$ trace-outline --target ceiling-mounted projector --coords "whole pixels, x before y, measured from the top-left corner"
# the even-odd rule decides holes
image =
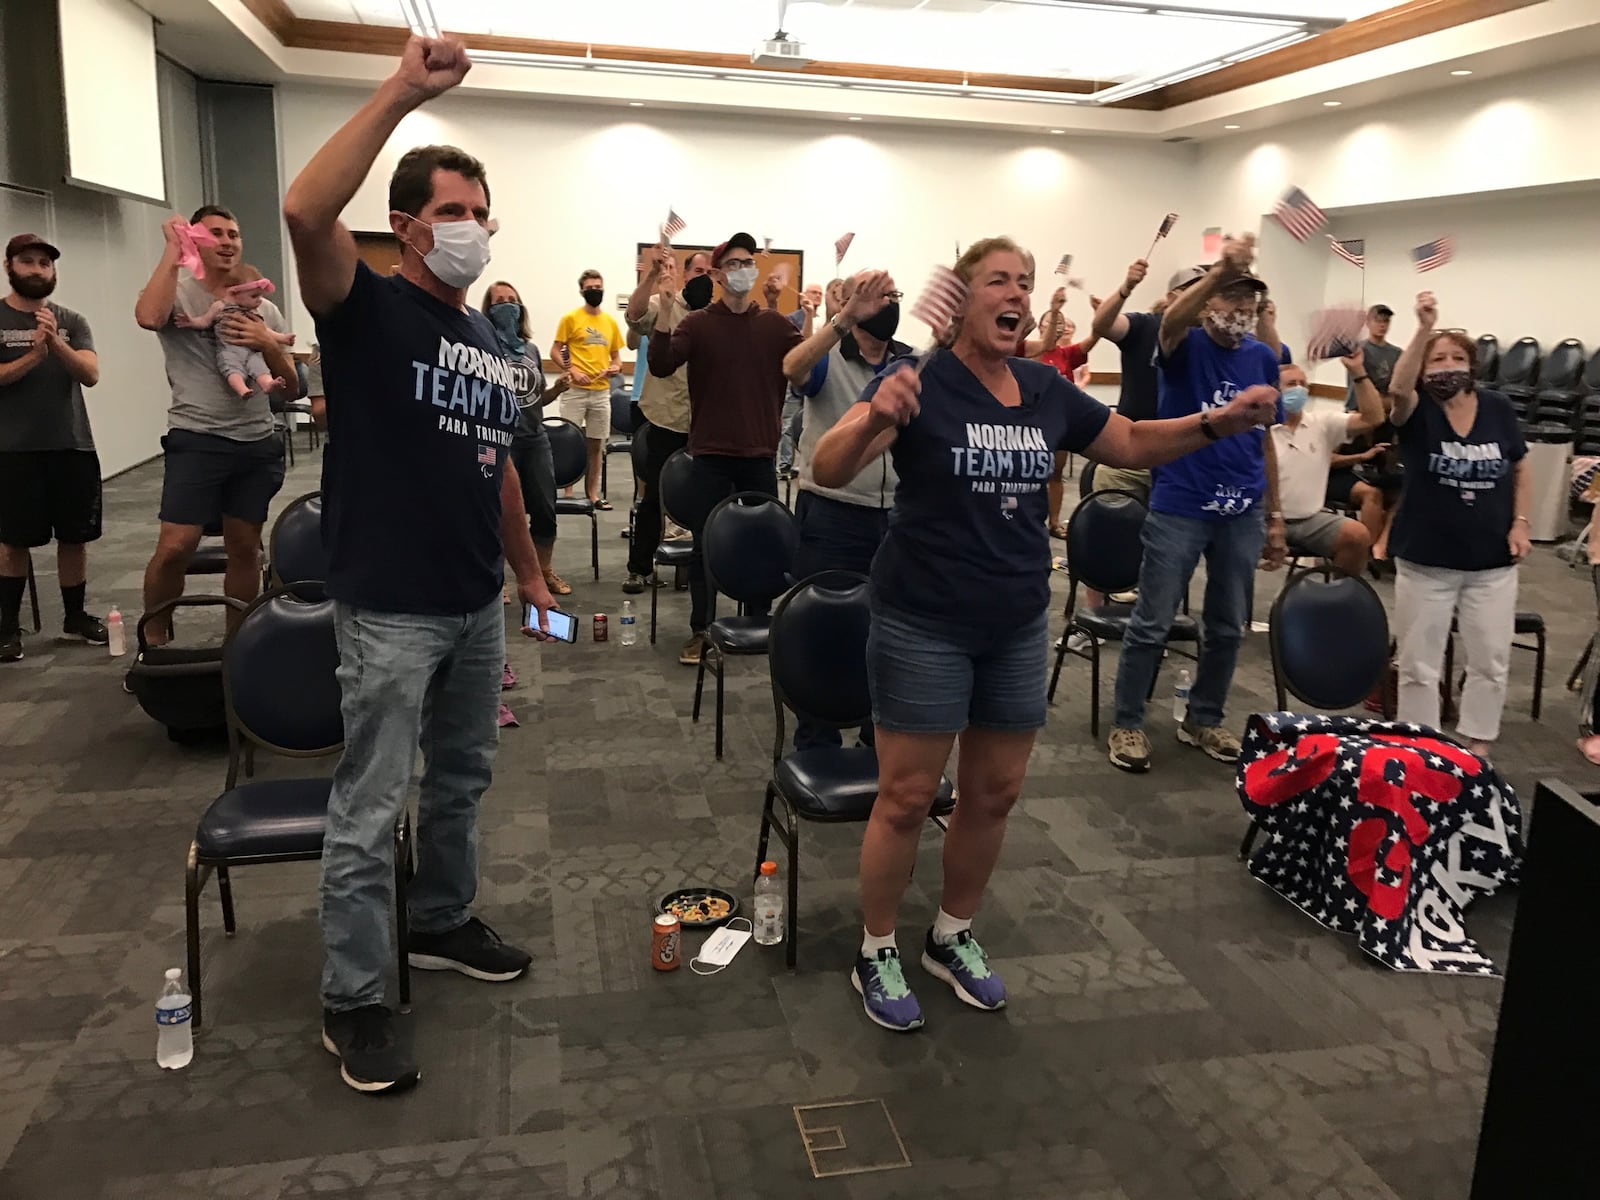
[[[790,38],[781,28],[773,38],[757,45],[751,56],[752,64],[763,67],[773,67],[798,69],[810,65],[813,60],[805,55],[803,44]]]

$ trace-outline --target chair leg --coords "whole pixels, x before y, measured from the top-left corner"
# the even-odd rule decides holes
[[[1047,702],[1054,703],[1057,686],[1067,652],[1066,643],[1072,632],[1070,624],[1063,634],[1061,642],[1055,651],[1055,661],[1047,693]]]
[[[1091,651],[1091,688],[1092,692],[1091,727],[1092,737],[1098,739],[1100,727],[1100,639],[1091,635],[1090,639]]]
[[[1536,633],[1535,654],[1535,675],[1531,714],[1535,722],[1540,719],[1542,707],[1542,693],[1545,669],[1546,649],[1546,633],[1541,630]]]
[[[1595,649],[1595,637],[1591,636],[1589,640],[1566,681],[1566,687],[1568,691],[1576,692],[1581,690],[1583,674]]]
[[[712,647],[708,644],[701,647],[701,654],[697,670],[695,690],[692,711],[692,721],[698,722],[700,713],[707,659],[712,651]]]
[[[28,555],[28,568],[27,585],[31,611],[33,633],[39,633],[42,629],[42,621],[38,595],[37,584],[30,551]]]
[[[602,458],[601,498],[608,500],[608,477],[609,455],[603,449]]]
[[[593,579],[597,582],[600,578],[600,567],[598,549],[598,518],[591,513],[591,551]]]
[[[715,714],[715,756],[719,761],[723,756],[724,728],[725,680],[726,661],[719,656],[715,671],[716,681]]]
[[[1245,833],[1239,849],[1238,855],[1241,861],[1247,861],[1259,829],[1257,822],[1252,819]]]
[[[411,1005],[410,972],[408,954],[408,901],[407,897],[411,849],[411,840],[409,834],[409,810],[396,827],[395,864],[396,943],[400,1012],[410,1012]]]
[[[786,957],[788,969],[792,972],[797,969],[798,903],[798,880],[800,856],[799,834],[799,820],[791,809],[788,815],[789,824],[788,839],[789,858],[786,945]]]
[[[226,936],[232,938],[236,933],[236,926],[229,871],[226,864],[220,864],[215,868]]]
[[[652,579],[652,586],[649,587],[651,603],[650,628],[650,645],[655,645],[657,641],[658,607],[659,585],[659,579]],[[652,563],[653,575],[659,571],[659,563]]]
[[[761,863],[766,862],[770,833],[774,820],[774,808],[775,792],[774,785],[769,781],[766,788],[763,809],[758,837],[757,850],[752,880],[759,879]]]
[[[192,843],[187,858],[185,892],[187,961],[188,981],[192,1003],[192,1026],[197,1031],[202,1025],[201,966],[199,915],[199,897],[203,881],[199,867],[197,846]]]

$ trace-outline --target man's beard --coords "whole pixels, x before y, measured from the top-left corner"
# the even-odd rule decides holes
[[[12,288],[19,295],[32,300],[42,300],[52,294],[56,285],[56,278],[53,274],[47,278],[41,278],[34,276],[22,277],[8,267],[7,274]]]

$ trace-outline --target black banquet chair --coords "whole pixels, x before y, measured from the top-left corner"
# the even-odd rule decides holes
[[[869,585],[865,577],[837,570],[814,575],[796,585],[780,602],[771,619],[768,656],[776,720],[772,776],[767,784],[755,858],[755,874],[767,857],[770,834],[775,831],[787,849],[787,967],[796,968],[800,822],[857,823],[868,820],[878,794],[878,763],[874,747],[825,746],[796,751],[788,749],[784,714],[843,730],[856,728],[871,720],[871,704],[866,671],[866,646],[870,626]],[[929,817],[942,829],[956,802],[949,779],[941,779]]]
[[[1573,427],[1584,394],[1585,348],[1578,339],[1568,338],[1557,344],[1546,357],[1539,370],[1539,381],[1534,396],[1531,420],[1538,422],[1548,422]]]
[[[1134,494],[1119,490],[1092,491],[1073,512],[1068,524],[1067,555],[1069,582],[1066,629],[1055,649],[1055,660],[1047,696],[1052,703],[1067,654],[1087,659],[1091,667],[1091,733],[1098,738],[1100,725],[1101,648],[1104,643],[1122,641],[1131,620],[1134,605],[1111,602],[1079,608],[1076,603],[1079,584],[1109,596],[1137,588],[1142,558],[1142,529],[1148,510]],[[1169,649],[1194,660],[1195,652],[1178,649],[1173,643],[1198,644],[1201,635],[1196,621],[1186,613],[1176,615],[1168,636]],[[1075,630],[1086,634],[1090,645],[1084,650],[1069,650],[1069,639]],[[1149,693],[1154,695],[1159,666]]]
[[[1478,382],[1488,383],[1494,379],[1499,364],[1500,352],[1498,338],[1492,334],[1483,334],[1476,339],[1475,362],[1476,366],[1474,377]]]
[[[1540,343],[1532,336],[1520,338],[1502,354],[1491,387],[1508,395],[1521,418],[1526,419],[1531,409],[1541,354]]]
[[[1324,565],[1299,572],[1288,581],[1275,600],[1269,616],[1269,647],[1278,711],[1289,711],[1289,696],[1312,711],[1325,712],[1354,708],[1383,681],[1390,662],[1390,638],[1386,610],[1380,597],[1366,580]],[[1252,821],[1240,848],[1240,859],[1247,858],[1258,829]]]
[[[691,478],[693,467],[692,459],[685,450],[677,450],[663,464],[658,486],[658,492],[664,524],[669,521],[688,530],[696,523],[696,500]],[[661,567],[672,568],[674,581],[694,555],[696,546],[693,538],[659,542],[652,555],[652,564],[656,571],[658,585]],[[657,639],[659,587],[652,587],[650,643],[654,645]]]
[[[731,657],[766,655],[768,648],[769,606],[793,584],[793,565],[800,541],[797,518],[773,496],[756,492],[739,492],[721,501],[710,512],[704,526],[701,551],[707,586],[714,606],[719,594],[738,603],[737,614],[712,618],[705,631],[707,642],[697,670],[692,720],[699,720],[704,680],[708,669],[716,678],[715,719],[715,754],[719,760],[723,756],[726,660]]]
[[[602,498],[609,499],[609,461],[612,454],[619,453],[630,454],[639,412],[629,385],[624,385],[610,392],[610,434],[604,446],[602,457],[602,474],[600,494]]]
[[[327,777],[257,780],[250,777],[252,752],[256,747],[294,760],[328,757],[342,750],[343,736],[333,600],[304,603],[285,590],[265,593],[247,609],[223,650],[223,681],[229,744],[229,761],[225,789],[202,815],[188,854],[186,877],[187,959],[195,1028],[203,1022],[199,900],[211,873],[216,875],[225,933],[230,938],[237,932],[230,871],[231,867],[314,860],[321,857],[331,779]],[[394,858],[399,988],[402,1008],[409,1006],[410,986],[406,951],[406,885],[410,863],[410,813],[397,826]]]
[[[589,518],[591,529],[591,556],[593,579],[600,579],[600,567],[598,549],[598,520],[595,504],[584,496],[566,496],[559,494],[561,490],[583,484],[587,465],[587,446],[585,434],[575,423],[561,418],[546,417],[543,421],[550,443],[555,481],[557,486],[556,511],[558,517],[575,515]]]
[[[321,529],[322,509],[322,492],[316,491],[297,497],[280,513],[271,530],[268,540],[269,562],[267,584],[268,589],[288,589],[306,603],[323,599],[328,567],[328,560]]]

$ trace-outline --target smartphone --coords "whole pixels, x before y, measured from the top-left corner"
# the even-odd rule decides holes
[[[573,615],[563,611],[551,609],[547,613],[548,634],[553,638],[570,643],[576,642],[578,621]],[[538,611],[530,604],[526,609],[524,627],[537,630],[539,626]]]

